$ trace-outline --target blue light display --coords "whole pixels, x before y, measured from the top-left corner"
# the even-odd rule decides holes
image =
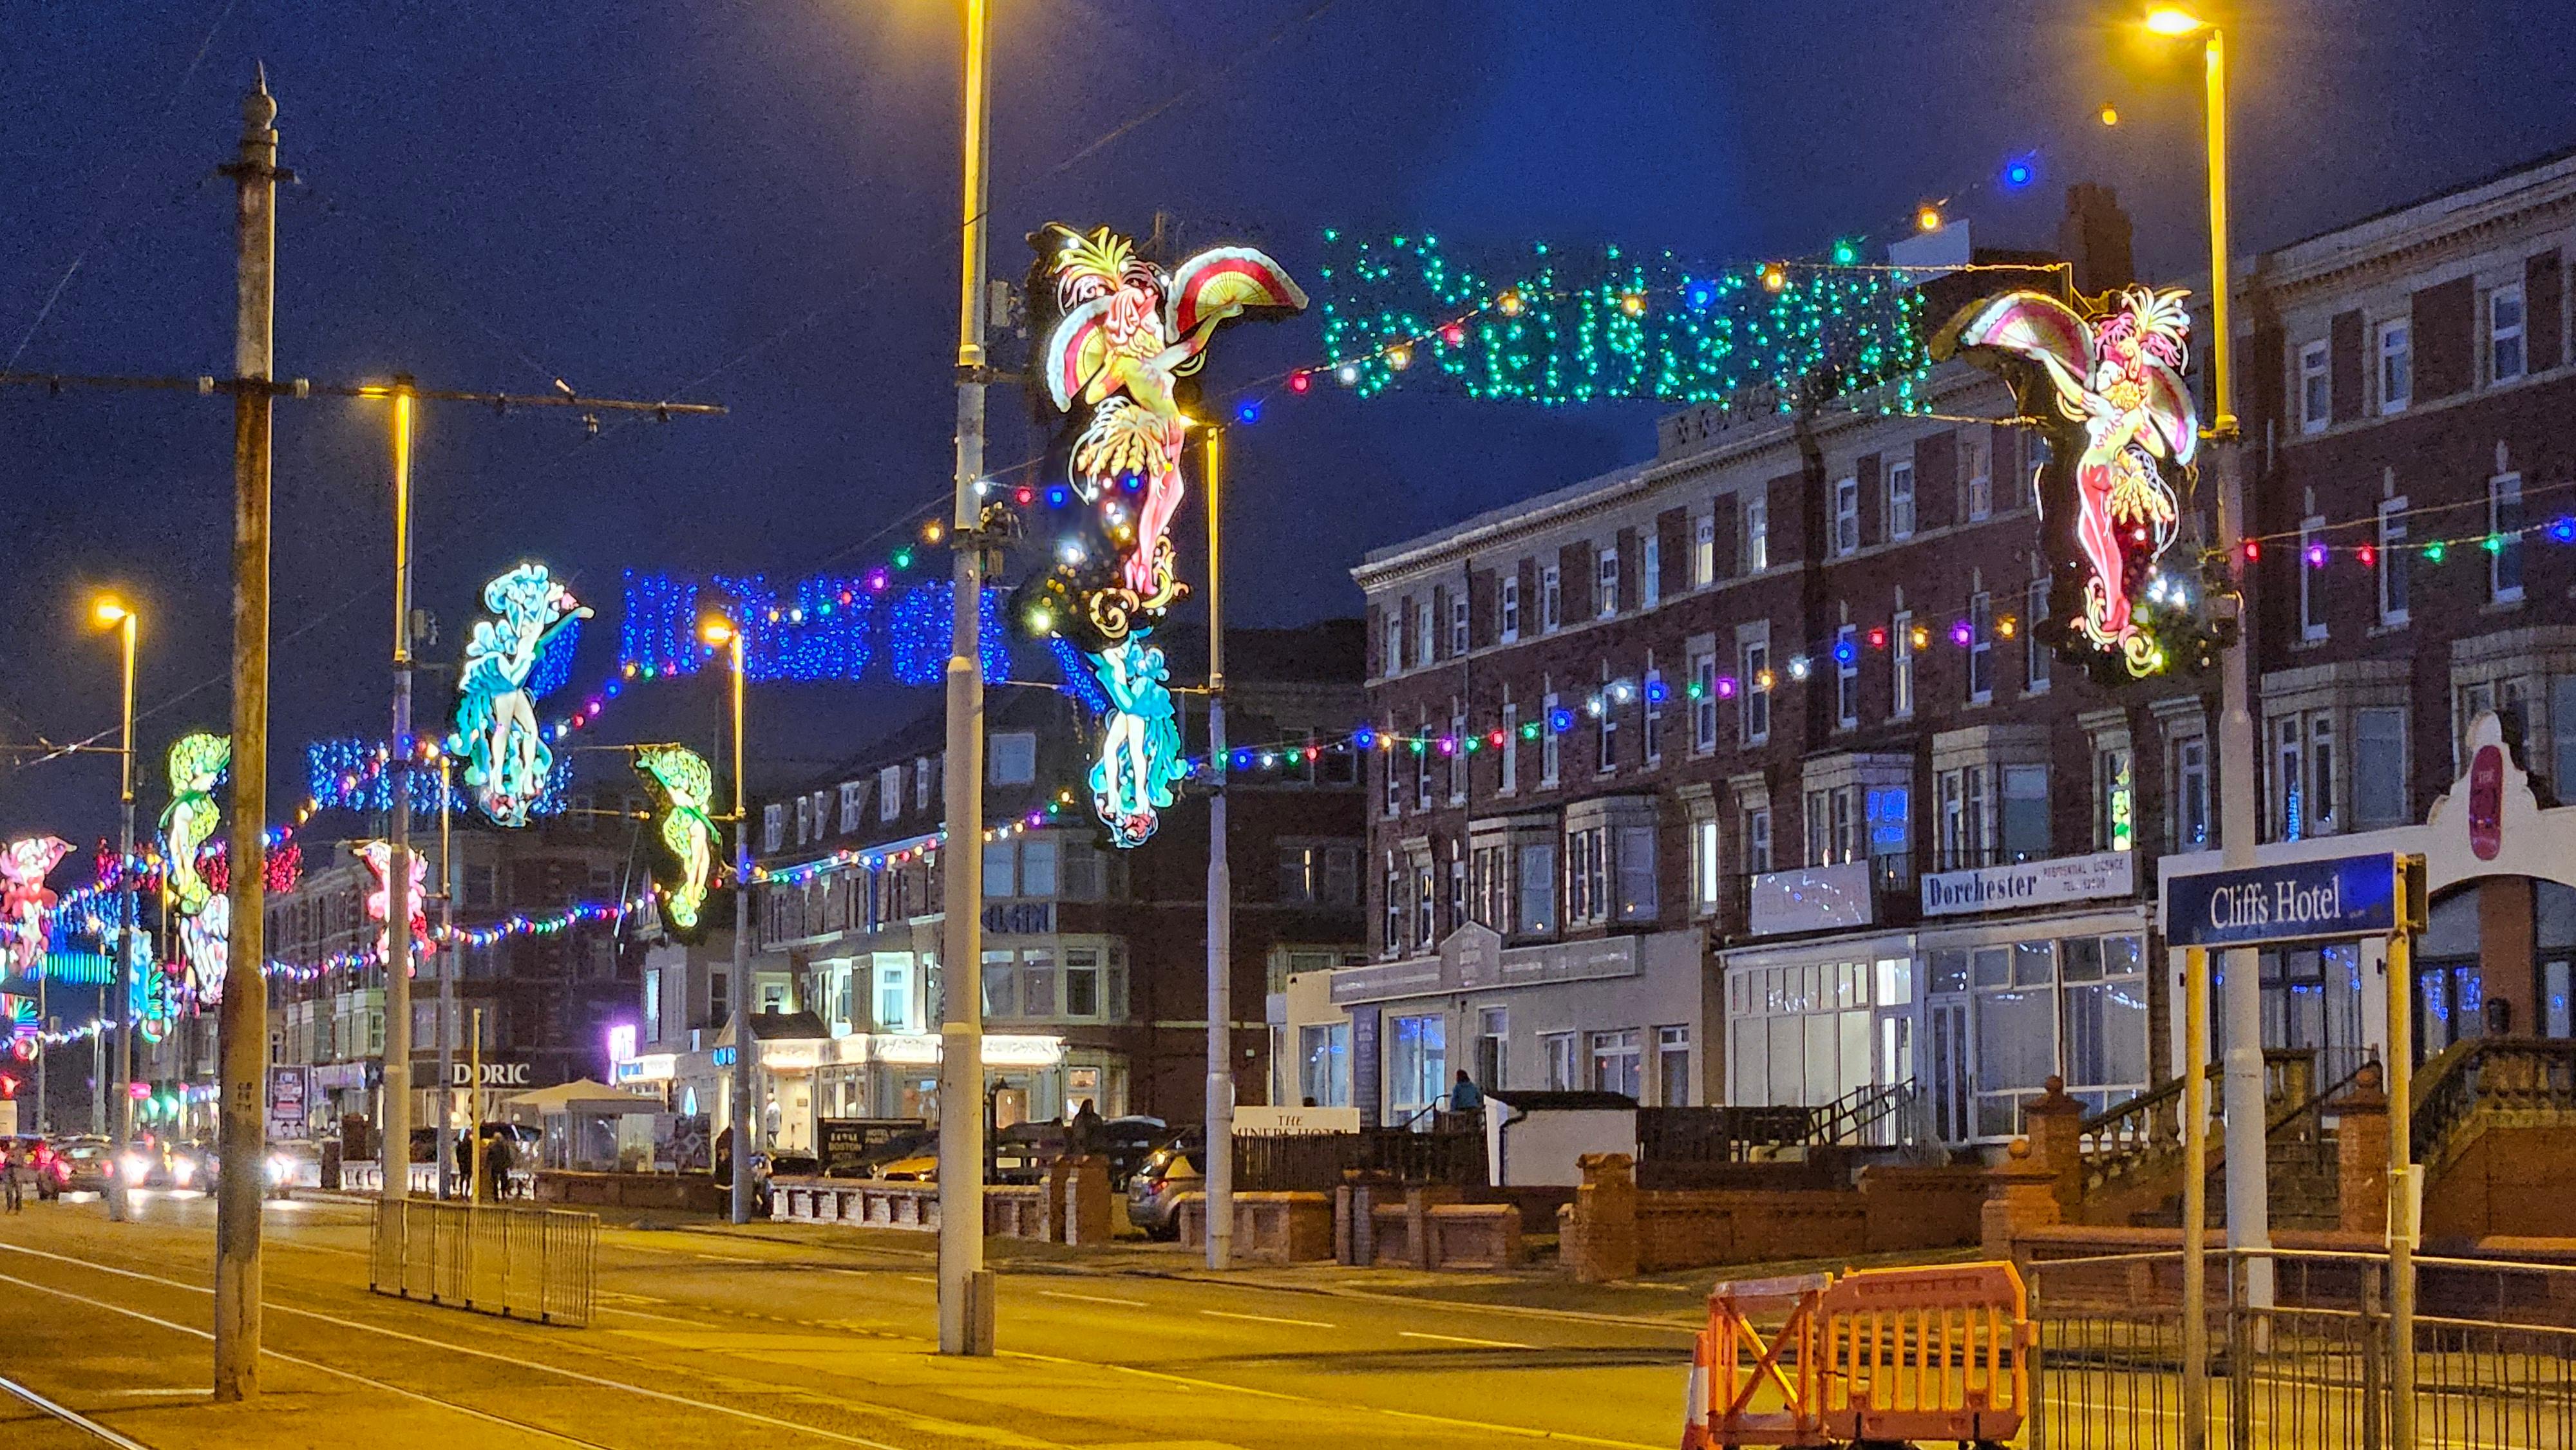
[[[384,764],[385,742],[349,737],[319,739],[307,745],[308,793],[318,808],[374,813],[390,811],[392,803],[391,771]],[[532,814],[549,815],[563,812],[572,773],[570,752],[557,753],[544,791],[531,806]],[[435,818],[439,807],[440,775],[434,763],[415,763],[408,780],[413,812]],[[459,784],[450,795],[450,812],[462,816],[470,802],[470,794]]]
[[[662,574],[626,573],[626,604],[621,633],[621,667],[643,677],[696,674],[709,658],[696,634],[702,615],[721,615],[735,621],[743,632],[746,674],[751,681],[863,681],[883,674],[904,685],[937,685],[943,677],[950,639],[953,586],[945,581],[902,587],[883,568],[858,576],[815,575],[798,582],[785,594],[763,576],[717,576],[704,583]],[[988,681],[1010,679],[1009,645],[1000,624],[1003,591],[986,588],[981,627],[983,663]]]

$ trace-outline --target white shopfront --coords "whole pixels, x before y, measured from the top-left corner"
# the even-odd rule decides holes
[[[2022,1108],[2054,1076],[2089,1107],[2098,1109],[2146,1090],[2150,1033],[2146,907],[2137,900],[2130,854],[2112,852],[1926,875],[1920,879],[1922,921],[1912,928],[1851,932],[1725,952],[1729,1103],[1818,1106],[1865,1089],[1917,1084],[1928,1134],[1950,1143],[1994,1142],[2020,1133]]]

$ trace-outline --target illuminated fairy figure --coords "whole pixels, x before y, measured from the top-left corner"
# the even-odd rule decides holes
[[[484,590],[484,604],[497,618],[475,622],[460,673],[456,725],[446,747],[464,760],[462,779],[488,818],[505,827],[524,827],[531,808],[545,792],[554,765],[534,703],[560,685],[569,672],[580,621],[592,615],[542,565],[529,562],[491,581]]]
[[[200,869],[198,858],[205,843],[212,837],[220,821],[220,808],[212,793],[228,768],[232,748],[228,738],[198,731],[174,743],[167,762],[172,798],[159,821],[164,845],[166,883],[172,907],[183,916],[196,917],[214,896],[214,890]]]
[[[393,848],[387,841],[367,841],[360,844],[357,851],[372,877],[364,905],[369,919],[380,924],[375,945],[380,962],[390,956],[390,931],[382,924],[387,923],[390,910],[389,874]],[[409,886],[407,902],[413,946],[411,954],[415,975],[419,959],[434,948],[428,939],[425,908],[427,859],[417,852],[409,852]]]
[[[7,965],[22,975],[34,976],[42,967],[49,943],[47,915],[58,899],[44,884],[45,878],[71,849],[67,842],[49,835],[18,840],[0,848],[0,933],[5,933]]]
[[[2109,296],[2090,319],[2047,294],[2022,290],[2001,294],[1965,310],[1934,342],[1936,358],[1954,348],[1973,357],[2006,355],[2024,366],[2011,372],[2024,411],[2044,410],[2058,420],[2056,458],[2037,478],[2043,513],[2053,527],[2066,529],[2081,560],[2081,607],[2072,625],[2092,646],[2119,653],[2133,674],[2150,674],[2161,661],[2160,647],[2134,622],[2132,602],[2175,534],[2179,506],[2166,470],[2189,470],[2198,444],[2194,406],[2184,380],[2189,322],[2184,291],[2129,287]]]
[[[696,752],[675,744],[639,748],[635,768],[645,775],[661,805],[660,836],[677,864],[677,879],[666,884],[661,894],[664,916],[675,934],[691,937],[700,930],[702,909],[709,891],[717,834],[710,812],[714,787],[710,764]]]
[[[1151,630],[1138,628],[1113,648],[1093,657],[1094,674],[1111,701],[1100,752],[1088,779],[1096,812],[1122,848],[1141,845],[1156,829],[1156,811],[1173,803],[1175,786],[1185,775],[1173,701],[1166,686],[1168,671],[1162,651],[1145,642]]]
[[[0,1046],[5,1046],[9,1057],[21,1062],[30,1061],[37,1055],[41,1042],[42,1023],[36,998],[0,994]]]
[[[1148,607],[1171,592],[1166,531],[1184,493],[1179,463],[1189,424],[1176,392],[1180,380],[1201,367],[1209,340],[1220,325],[1249,311],[1296,312],[1307,306],[1307,297],[1272,259],[1251,248],[1216,248],[1184,260],[1169,276],[1137,254],[1131,241],[1102,228],[1088,235],[1053,223],[1040,235],[1054,246],[1042,264],[1052,276],[1061,317],[1048,338],[1043,359],[1050,396],[1059,411],[1092,410],[1073,445],[1069,478],[1087,502],[1097,502],[1119,479],[1137,479],[1142,490],[1131,525],[1122,518],[1110,529],[1122,546],[1124,585]]]
[[[190,991],[197,1003],[209,1005],[221,1002],[228,963],[231,906],[229,896],[211,892],[200,911],[177,918],[177,937]]]
[[[1096,810],[1118,847],[1135,847],[1149,839],[1183,772],[1163,653],[1140,643],[1181,593],[1169,530],[1185,492],[1180,461],[1192,426],[1184,393],[1218,327],[1241,316],[1287,316],[1307,307],[1307,297],[1271,258],[1251,248],[1214,248],[1190,257],[1169,272],[1138,254],[1133,242],[1102,227],[1089,233],[1053,223],[1030,238],[1039,255],[1030,290],[1039,312],[1054,311],[1039,361],[1052,405],[1072,423],[1068,476],[1108,546],[1106,559],[1092,562],[1080,547],[1035,590],[1046,603],[1026,616],[1041,633],[1062,633],[1079,647],[1109,701],[1101,721],[1102,749],[1089,776]]]

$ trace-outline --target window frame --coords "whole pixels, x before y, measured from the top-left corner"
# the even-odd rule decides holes
[[[2024,605],[2025,694],[2044,694],[2052,687],[2053,649],[2040,627],[2053,615],[2053,576],[2043,574],[2026,585]]]
[[[1693,588],[1704,588],[1714,583],[1716,574],[1715,561],[1715,516],[1712,512],[1693,516],[1692,522],[1693,533],[1691,563],[1691,582]]]
[[[1915,651],[1912,645],[1913,614],[1911,610],[1900,610],[1893,615],[1890,628],[1891,674],[1891,720],[1911,719],[1916,709],[1916,672]]]
[[[2487,366],[2489,386],[2497,386],[2521,380],[2529,374],[2528,324],[2529,316],[2523,284],[2517,281],[2496,286],[2488,293],[2484,310],[2488,336],[2485,361]],[[2510,300],[2516,315],[2509,329],[2499,324],[2496,315],[2499,305]],[[2501,365],[2502,348],[2509,340],[2513,346],[2515,361],[2512,372],[2506,372]]]
[[[1748,575],[1765,572],[1770,566],[1768,543],[1768,516],[1767,497],[1749,496],[1742,499],[1739,513],[1743,538],[1745,568]]]
[[[1861,549],[1861,534],[1859,510],[1860,487],[1856,475],[1837,479],[1833,486],[1831,525],[1832,552],[1837,557],[1849,557]]]
[[[2300,408],[2299,425],[2302,436],[2324,432],[2333,422],[2331,362],[2332,351],[2329,339],[2318,339],[2302,345],[2297,360],[2296,393]]]
[[[1770,666],[1771,645],[1767,626],[1752,634],[1738,639],[1740,669],[1739,698],[1743,702],[1739,714],[1741,744],[1749,747],[1767,744],[1771,733],[1771,697],[1776,681]]]
[[[1518,574],[1516,570],[1503,575],[1497,582],[1497,638],[1500,643],[1513,643],[1519,640],[1521,607]]]
[[[2411,406],[2413,378],[2411,318],[2386,320],[2379,325],[2374,336],[2374,387],[2378,397],[2378,412],[2384,416],[2401,413]],[[2391,386],[2392,363],[2396,364],[2395,374],[2405,384],[2402,392]]]
[[[2408,497],[2401,494],[2383,500],[2377,507],[2377,553],[2374,581],[2378,618],[2383,627],[2400,627],[2410,622],[2411,584],[2409,553]],[[2401,597],[2392,608],[2391,593]]]
[[[1836,635],[1835,671],[1836,715],[1838,729],[1855,729],[1860,721],[1860,651],[1857,625],[1839,625]]]
[[[1594,553],[1595,619],[1615,618],[1620,611],[1618,566],[1619,554],[1616,545],[1596,547]]]
[[[2311,562],[2310,552],[2321,540],[2327,522],[2322,515],[2309,515],[2301,520],[2295,565],[2298,572],[2298,614],[2302,640],[2312,642],[2329,638],[2329,624],[2324,615],[2320,586],[2323,569]]]
[[[1965,677],[1968,703],[1972,705],[1991,703],[1994,691],[1992,652],[1994,638],[1991,592],[1981,589],[1970,594],[1967,613],[1971,634]]]
[[[1916,470],[1912,458],[1900,460],[1889,459],[1884,469],[1883,485],[1885,513],[1885,537],[1890,541],[1906,540],[1915,536],[1917,521]]]
[[[1557,564],[1542,565],[1540,577],[1541,634],[1553,634],[1563,627],[1563,599],[1561,566]]]
[[[2488,479],[2486,489],[2488,537],[2496,546],[2486,549],[2490,604],[2520,603],[2525,599],[2524,518],[2524,491],[2520,472],[2508,472]],[[2509,571],[2513,579],[2508,585],[2504,578]]]
[[[1654,609],[1661,603],[1661,544],[1659,532],[1649,529],[1644,533],[1639,546],[1640,554],[1639,609]]]

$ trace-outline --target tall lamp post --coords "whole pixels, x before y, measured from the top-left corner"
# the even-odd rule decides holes
[[[748,1223],[751,1209],[750,1130],[751,1059],[757,1049],[749,1018],[750,989],[747,976],[751,856],[745,800],[744,685],[744,647],[740,632],[730,621],[711,617],[701,624],[700,637],[705,643],[728,648],[730,672],[730,719],[733,753],[733,820],[735,828],[735,919],[728,1003],[734,1038],[727,1117],[732,1146],[729,1216],[733,1224]]]
[[[1214,786],[1210,801],[1207,894],[1208,1023],[1206,1105],[1206,1260],[1210,1269],[1230,1269],[1234,1218],[1232,1142],[1235,1087],[1233,1075],[1231,929],[1232,881],[1230,873],[1227,781],[1229,749],[1226,726],[1220,543],[1224,428],[1212,426],[1203,433],[1204,482],[1208,543],[1207,587],[1209,622],[1209,757]]]
[[[2222,861],[2232,871],[2256,865],[2257,802],[2256,751],[2250,704],[2253,621],[2242,585],[2246,525],[2241,446],[2231,384],[2231,269],[2228,243],[2225,38],[2222,28],[2180,8],[2160,7],[2145,16],[2146,30],[2165,38],[2203,37],[2211,283],[2210,338],[2211,425],[2208,435],[2219,484],[2218,547],[2240,573],[2237,636],[2224,655],[2219,743]],[[2226,1235],[2231,1257],[2245,1256],[2247,1305],[2261,1310],[2272,1304],[2273,1264],[2260,1252],[2269,1248],[2264,1084],[2257,952],[2250,947],[2224,951],[2220,967],[2223,992]],[[2191,1043],[2185,1071],[2199,1074],[2207,1045]]]
[[[384,1043],[382,1060],[383,1128],[381,1194],[389,1200],[408,1198],[410,1181],[412,1011],[411,1007],[411,767],[413,762],[410,504],[414,398],[410,378],[399,378],[392,389],[392,450],[394,505],[394,689],[388,773],[391,796],[387,882]]]
[[[946,666],[946,726],[943,799],[947,836],[941,855],[944,913],[941,953],[944,981],[939,1078],[938,1184],[941,1218],[937,1274],[939,1349],[945,1355],[993,1354],[992,1282],[984,1270],[982,1190],[984,1167],[980,985],[982,872],[980,848],[984,732],[981,645],[982,555],[980,481],[984,465],[988,245],[987,184],[989,141],[988,0],[966,0],[960,314],[957,356],[958,411],[951,534],[954,548],[952,652]]]
[[[122,1222],[128,1215],[127,1185],[124,1181],[132,1118],[130,1085],[131,1067],[132,948],[135,913],[133,885],[134,823],[134,754],[133,731],[138,618],[134,609],[112,595],[99,598],[93,606],[93,618],[99,626],[119,629],[122,664],[120,759],[120,839],[118,865],[118,927],[110,993],[114,1003],[116,1034],[111,1166],[108,1201],[110,1219]]]

